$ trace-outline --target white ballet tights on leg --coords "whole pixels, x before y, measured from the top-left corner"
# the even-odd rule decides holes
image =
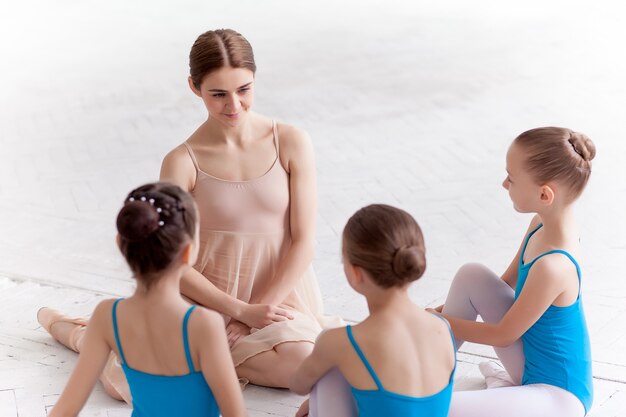
[[[357,417],[358,413],[351,390],[350,386],[339,370],[337,368],[333,368],[318,381],[313,388],[310,395],[309,406],[309,417]]]
[[[459,269],[451,285],[443,310],[444,314],[469,320],[476,320],[479,314],[485,323],[496,323],[500,321],[514,303],[514,290],[499,277],[485,266],[478,264],[466,264]],[[524,366],[524,358],[522,341],[518,340],[506,348],[494,348],[498,357],[516,385],[521,384]],[[456,339],[457,349],[463,344],[462,340]]]
[[[572,393],[557,387],[545,384],[536,384],[520,386],[525,362],[521,339],[506,348],[493,348],[516,386],[473,391],[457,391],[453,393],[449,417],[484,417],[488,416],[501,417],[583,417],[585,413],[584,406]],[[466,264],[459,269],[453,281],[443,309],[444,314],[469,320],[476,320],[479,314],[486,323],[498,323],[514,303],[514,291],[492,271],[480,264]],[[456,340],[458,348],[464,341]]]

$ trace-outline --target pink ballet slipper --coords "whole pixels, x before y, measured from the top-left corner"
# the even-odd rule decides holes
[[[58,341],[67,347],[79,353],[79,344],[81,332],[88,324],[88,320],[84,318],[66,316],[58,311],[48,307],[43,307],[37,311],[37,320],[42,327],[52,336]],[[52,329],[53,325],[59,323],[66,323],[75,325],[75,328],[71,330],[68,334],[53,334]]]
[[[241,377],[239,377],[238,380],[240,387],[240,388],[242,391],[245,390],[246,386],[250,383],[249,379]]]

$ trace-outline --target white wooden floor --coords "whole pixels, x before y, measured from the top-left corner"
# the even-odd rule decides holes
[[[43,417],[56,400],[77,357],[54,342],[35,322],[36,310],[45,304],[76,315],[87,315],[101,298],[131,294],[134,285],[114,245],[114,217],[128,189],[158,177],[160,161],[167,151],[184,140],[205,116],[202,105],[187,88],[187,53],[196,36],[209,28],[232,27],[242,32],[255,48],[258,66],[256,109],[306,129],[313,139],[317,155],[320,203],[315,266],[328,312],[358,321],[366,315],[366,303],[345,284],[339,261],[339,234],[348,216],[366,203],[383,202],[403,207],[415,215],[425,231],[429,265],[425,278],[411,289],[416,304],[433,305],[442,302],[455,270],[465,262],[480,261],[501,272],[513,256],[529,218],[514,212],[500,184],[504,176],[504,154],[511,139],[525,129],[543,125],[563,125],[586,132],[599,148],[589,188],[578,206],[587,258],[583,259],[584,299],[592,341],[596,398],[591,417],[626,416],[626,284],[622,273],[626,250],[626,172],[623,162],[626,152],[626,95],[623,12],[616,2],[527,1],[511,8],[497,1],[466,2],[457,0],[436,6],[425,1],[323,0],[296,3],[278,0],[225,2],[185,1],[33,2],[2,5],[0,17],[0,416]],[[282,390],[248,387],[244,392],[252,416],[292,416],[302,398]],[[490,348],[466,345],[461,355],[456,389],[479,389],[484,386],[475,364],[494,354]],[[98,386],[81,416],[129,417],[130,408],[107,397]]]

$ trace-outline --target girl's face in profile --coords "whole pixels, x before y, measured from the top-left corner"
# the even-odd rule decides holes
[[[248,69],[242,68],[223,67],[206,75],[203,80],[199,90],[192,86],[193,93],[201,97],[209,113],[209,117],[232,127],[239,125],[244,120],[245,120],[254,100],[254,73]]]
[[[541,187],[535,183],[527,171],[524,167],[524,162],[526,158],[526,152],[518,145],[512,144],[508,151],[506,158],[506,164],[507,176],[502,184],[505,189],[508,190],[510,198],[516,211],[524,213],[533,212],[534,200],[540,197]]]

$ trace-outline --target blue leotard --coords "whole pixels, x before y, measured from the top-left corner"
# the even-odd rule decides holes
[[[112,318],[115,337],[124,372],[130,387],[133,403],[133,410],[132,417],[170,417],[174,416],[197,417],[218,417],[220,412],[214,396],[201,371],[195,372],[191,357],[188,340],[187,326],[189,317],[196,306],[191,306],[184,316],[182,337],[183,337],[185,353],[190,373],[185,375],[171,376],[151,374],[132,369],[127,365],[119,338],[116,313],[119,299],[114,302],[112,310]]]
[[[410,397],[385,390],[381,382],[352,335],[352,329],[349,324],[346,329],[350,341],[377,386],[378,390],[362,390],[351,387],[352,393],[356,402],[360,417],[444,417],[448,415],[453,386],[453,381],[456,365],[456,356],[454,369],[451,373],[448,385],[437,393],[424,397]],[[452,341],[454,348],[454,337]]]
[[[522,337],[525,360],[524,372],[522,380],[522,385],[542,383],[559,387],[572,393],[581,401],[587,413],[591,407],[593,395],[590,342],[579,288],[578,297],[574,303],[566,307],[550,306]],[[521,292],[531,268],[535,262],[544,256],[555,253],[563,254],[569,258],[576,267],[580,286],[581,274],[580,267],[576,261],[568,252],[561,250],[552,250],[542,254],[528,263],[523,264],[524,254],[530,238],[542,225],[540,225],[527,236],[519,261],[518,278],[515,294],[516,300]]]

